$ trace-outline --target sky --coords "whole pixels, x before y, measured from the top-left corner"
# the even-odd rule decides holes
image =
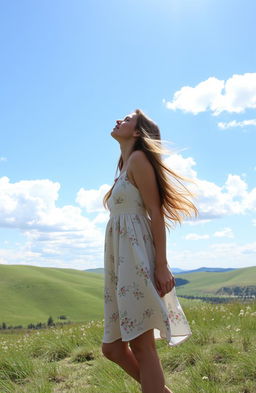
[[[117,121],[139,107],[158,124],[163,139],[172,152],[163,159],[171,169],[196,181],[198,195],[196,200],[199,216],[196,220],[188,219],[167,233],[167,259],[170,267],[188,270],[203,267],[243,268],[256,265],[256,83],[255,18],[256,6],[254,1],[220,0],[123,0],[89,0],[21,1],[13,0],[2,4],[0,16],[0,41],[1,47],[0,88],[0,263],[42,266],[85,270],[104,266],[104,235],[109,213],[103,206],[103,197],[113,184],[120,152],[120,145],[110,134]]]

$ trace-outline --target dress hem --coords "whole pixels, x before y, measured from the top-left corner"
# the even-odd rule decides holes
[[[190,333],[188,332],[187,334],[183,335],[171,335],[171,336],[170,340],[169,338],[160,336],[161,337],[154,337],[155,341],[158,340],[163,340],[167,341],[168,345],[171,346],[176,346],[187,340],[188,338],[192,336],[192,332]],[[149,330],[153,329],[157,329],[161,332],[160,328],[153,326],[155,327],[148,328],[143,331],[140,332],[131,338],[127,339],[123,339],[122,336],[120,336],[116,338],[111,341],[104,341],[103,342],[104,338],[102,339],[102,343],[111,343],[121,338],[122,342],[128,342],[138,337],[142,334]],[[182,339],[176,343],[172,343],[171,340],[172,337],[181,337]]]

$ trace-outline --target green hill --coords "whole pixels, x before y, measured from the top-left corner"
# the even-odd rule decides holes
[[[231,288],[240,287],[241,289],[247,287],[254,287],[256,291],[256,266],[253,267],[249,267],[223,272],[203,272],[182,274],[175,274],[177,282],[177,294],[184,295],[195,295],[193,296],[209,295],[210,296],[222,293],[223,294],[229,294],[225,290],[221,291],[222,288]]]
[[[56,321],[59,315],[66,315],[70,321],[79,322],[102,319],[104,314],[103,294],[104,280],[104,275],[96,273],[82,271],[74,269],[68,269],[19,265],[0,265],[0,324],[5,321],[8,326],[21,324],[25,326],[30,323],[46,322],[50,315]],[[182,274],[175,274],[177,295],[208,296],[229,294],[226,288],[243,288],[247,287],[256,288],[256,267],[249,267],[223,272],[198,272]]]
[[[55,321],[59,315],[66,315],[70,320],[78,322],[98,319],[99,315],[103,315],[103,277],[98,274],[88,273],[73,269],[66,269],[20,265],[0,265],[0,325],[3,321],[10,325],[26,324],[31,323],[46,322],[50,314]]]

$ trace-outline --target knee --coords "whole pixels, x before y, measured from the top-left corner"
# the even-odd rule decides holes
[[[117,361],[124,356],[123,350],[122,350],[115,346],[107,343],[103,343],[102,346],[102,352],[105,357],[113,361]]]
[[[103,355],[107,358],[111,358],[113,353],[113,351],[110,346],[111,345],[109,345],[105,343],[103,343],[101,348],[102,350]]]
[[[137,360],[138,361],[142,360],[156,353],[156,349],[154,345],[150,345],[146,346],[142,343],[134,343],[130,342],[130,347],[133,353]]]

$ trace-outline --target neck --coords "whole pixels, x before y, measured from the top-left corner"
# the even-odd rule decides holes
[[[121,155],[122,155],[123,163],[123,168],[126,168],[127,166],[128,160],[131,153],[133,149],[134,141],[127,141],[120,143]]]

